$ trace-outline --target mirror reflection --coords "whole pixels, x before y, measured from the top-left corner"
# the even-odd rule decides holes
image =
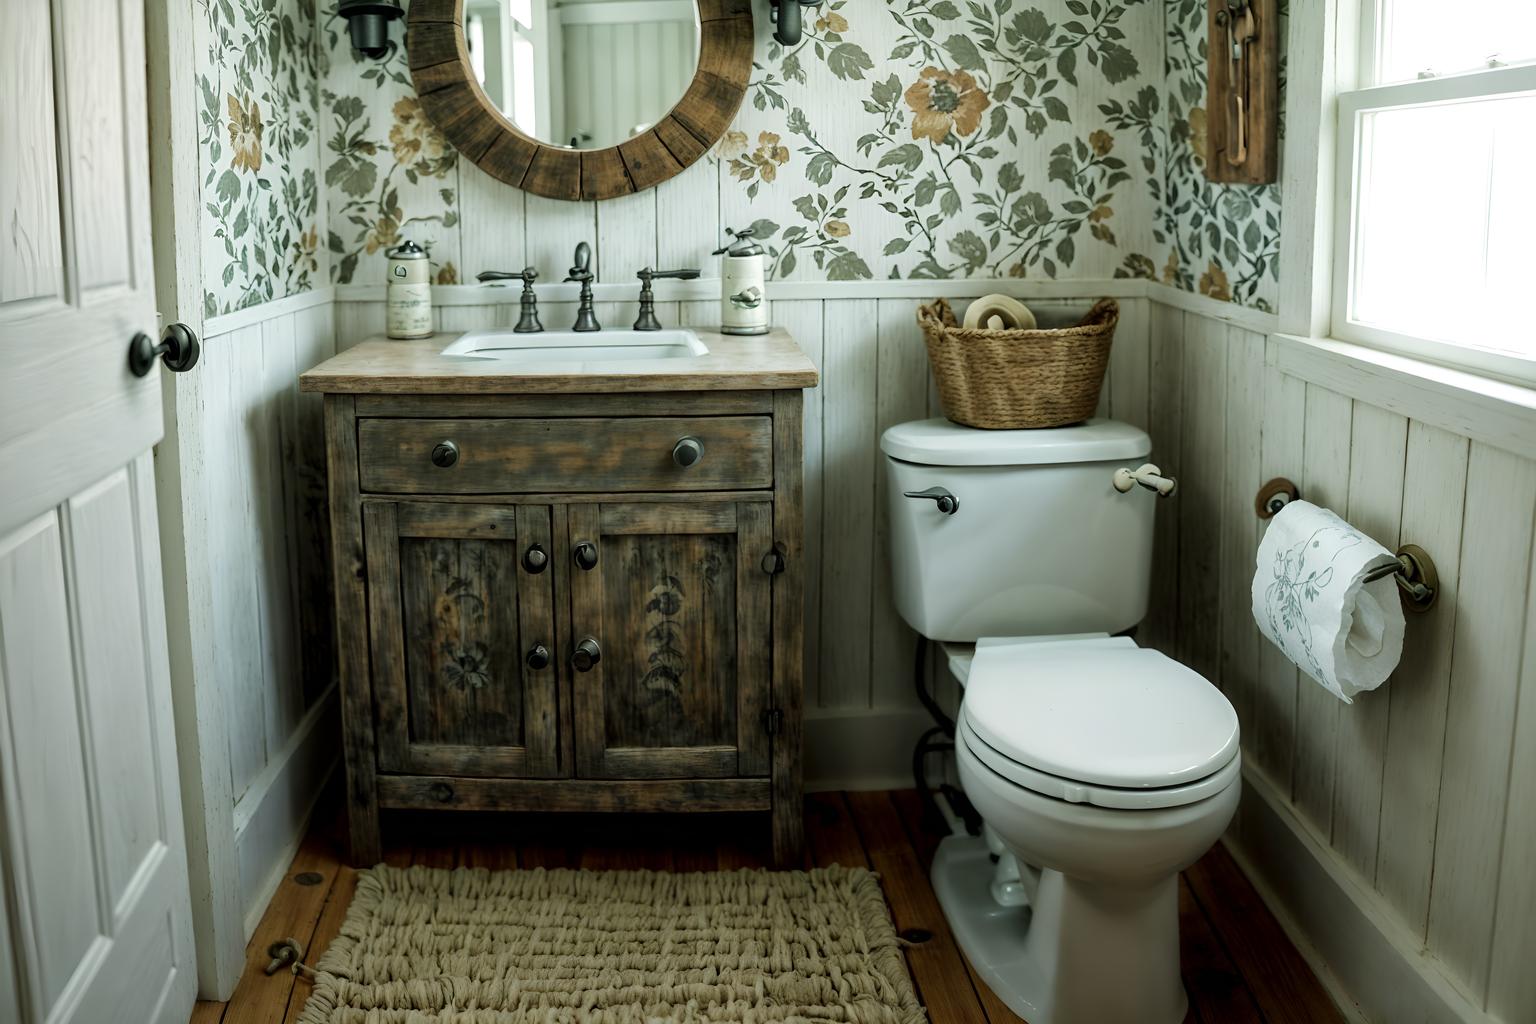
[[[465,36],[474,73],[489,98],[525,135],[550,145],[579,149],[601,149],[616,145],[650,128],[681,99],[695,75],[699,48],[698,16],[693,0],[465,0]]]

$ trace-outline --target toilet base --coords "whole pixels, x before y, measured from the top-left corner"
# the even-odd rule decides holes
[[[1065,934],[1077,924],[1099,930],[1079,915],[1096,916],[1095,911],[1125,912],[1126,907],[1094,907],[1103,891],[1091,886],[1087,891],[1054,871],[1042,871],[1039,920],[1033,907],[1001,907],[990,894],[993,865],[984,839],[956,834],[939,843],[931,873],[933,887],[956,941],[979,977],[1013,1012],[1033,1024],[1181,1024],[1188,1010],[1187,998],[1178,977],[1177,882],[1132,894],[1116,894],[1109,902],[1120,903],[1119,896],[1130,895],[1137,908],[1126,922],[1124,950],[1116,951],[1113,939],[1097,948],[1106,960],[1093,970],[1064,962],[1062,943],[1074,940]],[[1171,929],[1163,925],[1171,911]]]

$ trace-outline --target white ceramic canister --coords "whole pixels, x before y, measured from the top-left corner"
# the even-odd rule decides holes
[[[386,324],[388,337],[395,339],[410,339],[426,337],[433,334],[429,254],[413,242],[407,240],[388,253],[387,313]]]
[[[765,284],[765,256],[763,247],[754,242],[752,228],[739,232],[726,230],[733,240],[714,254],[721,255],[722,309],[721,333],[737,335],[758,335],[769,331],[769,308]]]

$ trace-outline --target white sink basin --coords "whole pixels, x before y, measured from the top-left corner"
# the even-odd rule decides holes
[[[443,355],[526,363],[573,362],[602,362],[686,358],[707,355],[709,351],[693,331],[685,329],[642,331],[618,329],[593,332],[555,331],[521,334],[506,330],[471,330],[441,351]]]

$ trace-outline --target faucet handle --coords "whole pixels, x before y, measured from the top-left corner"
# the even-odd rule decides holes
[[[490,270],[483,271],[476,275],[476,280],[483,283],[510,280],[522,280],[526,286],[538,278],[538,272],[536,268],[529,266],[518,272]]]
[[[637,272],[637,277],[644,283],[648,285],[653,279],[671,279],[692,280],[700,277],[701,271],[697,268],[686,268],[670,270],[654,270],[650,267],[646,267]]]

